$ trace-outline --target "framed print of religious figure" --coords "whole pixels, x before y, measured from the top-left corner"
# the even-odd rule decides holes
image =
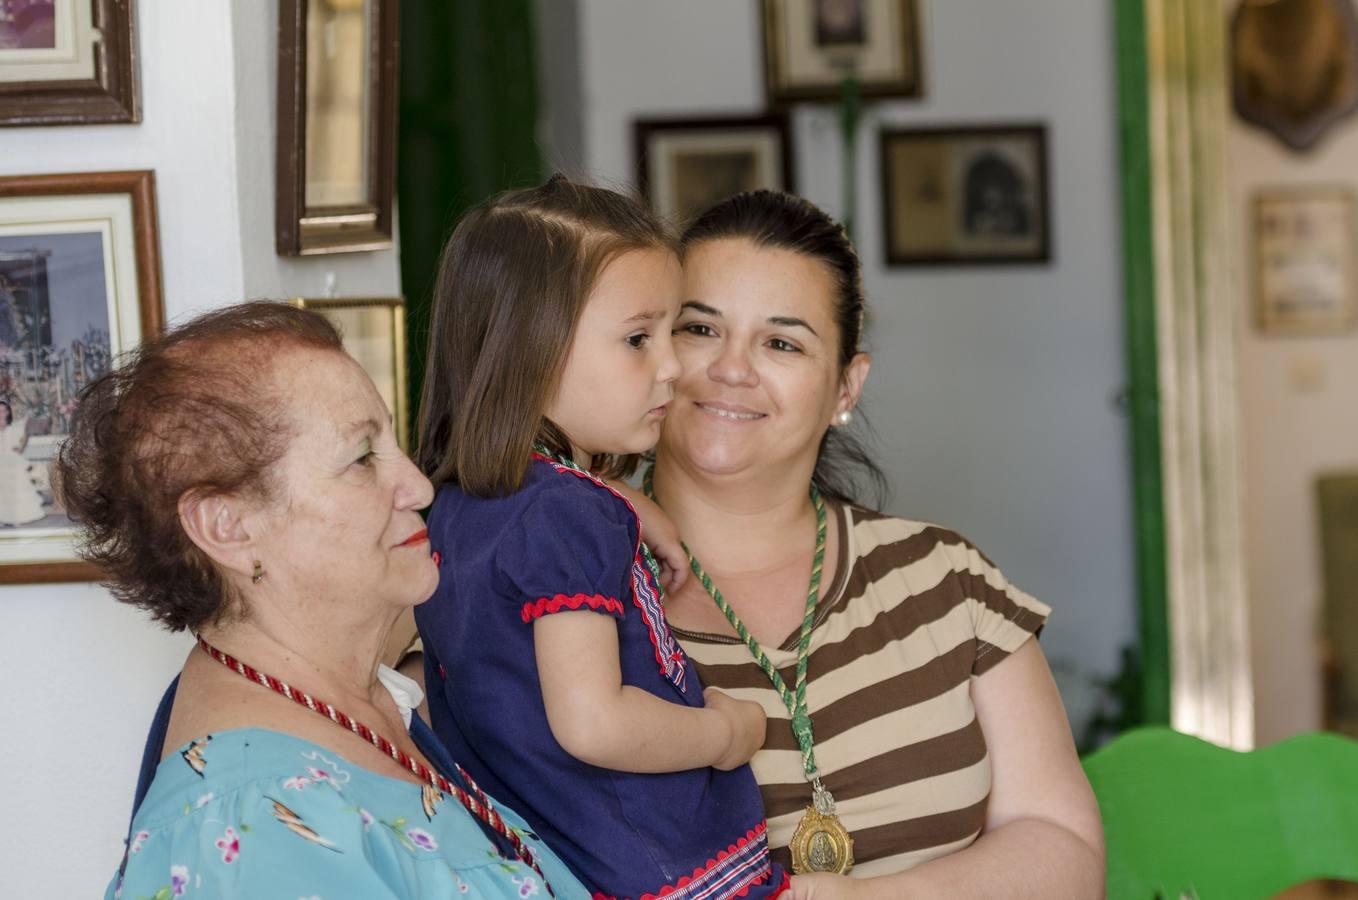
[[[1280,335],[1317,335],[1342,333],[1355,327],[1355,211],[1353,191],[1342,187],[1293,187],[1266,189],[1255,194],[1253,206],[1255,294],[1258,326],[1262,332]]]
[[[882,169],[884,232],[889,266],[1046,263],[1051,255],[1045,129],[1042,125],[1007,125],[1003,126],[885,129],[880,134],[880,160]]]
[[[69,430],[82,387],[117,365],[119,357],[162,329],[162,313],[153,174],[147,171],[0,177],[0,583],[94,580],[99,572],[76,556],[76,528],[66,515],[50,481],[49,466]]]
[[[659,215],[682,227],[720,201],[740,192],[758,189],[793,191],[793,158],[786,117],[777,115],[751,118],[640,119],[633,124],[639,189]]]
[[[0,0],[0,126],[26,126],[133,123],[141,121],[136,47],[135,0]]]
[[[396,152],[398,0],[280,0],[277,157],[276,162],[276,251],[283,256],[376,250],[391,247]]]
[[[917,97],[921,95],[920,24],[916,0],[763,0],[766,90],[770,105],[779,106],[798,101],[832,101],[839,98],[844,77],[853,74],[863,95],[870,97]]]

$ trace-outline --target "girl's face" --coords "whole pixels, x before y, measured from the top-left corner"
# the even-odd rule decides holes
[[[855,406],[868,370],[868,356],[859,353],[847,366],[840,366],[840,331],[834,315],[836,283],[821,262],[788,249],[758,247],[746,239],[731,238],[706,241],[689,250],[684,263],[684,304],[675,326],[675,349],[683,369],[676,386],[675,409],[665,429],[663,453],[676,453],[683,463],[713,475],[736,475],[756,468],[811,476],[822,438],[839,413]]]
[[[661,423],[667,413],[679,367],[672,348],[672,332],[679,305],[683,277],[677,258],[666,250],[648,249],[625,252],[605,266],[587,300],[576,327],[568,359],[546,415],[568,435],[581,465],[594,455],[638,453],[649,450],[658,440]]]

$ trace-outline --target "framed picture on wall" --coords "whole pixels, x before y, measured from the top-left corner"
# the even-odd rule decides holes
[[[162,329],[162,310],[153,173],[134,171],[0,177],[0,583],[94,580],[98,570],[77,559],[74,528],[52,491],[48,466],[68,432],[80,389],[118,364],[119,357]]]
[[[409,426],[407,390],[405,302],[401,297],[382,298],[320,299],[295,298],[291,302],[296,306],[317,311],[327,317],[340,330],[346,351],[358,361],[373,381],[392,415],[398,441],[403,450],[409,450]]]
[[[1341,333],[1355,326],[1354,195],[1350,189],[1339,187],[1266,188],[1255,195],[1253,202],[1253,250],[1257,323],[1262,332],[1283,335],[1317,335]]]
[[[276,168],[276,251],[283,256],[376,250],[391,247],[396,155],[398,0],[280,0]]]
[[[839,98],[844,77],[851,72],[858,78],[862,95],[874,97],[919,97],[922,92],[918,7],[915,0],[763,0],[766,92],[771,106],[801,101],[831,101]]]
[[[21,126],[132,123],[141,121],[136,57],[135,0],[0,0],[0,126]]]
[[[656,212],[674,222],[684,225],[718,202],[740,192],[754,189],[793,190],[794,164],[787,120],[783,115],[750,118],[641,119],[634,123],[638,185]]]
[[[930,265],[1045,263],[1051,258],[1049,196],[1045,127],[1038,125],[1009,125],[965,128],[886,129],[880,133],[880,159],[886,260],[893,266]]]

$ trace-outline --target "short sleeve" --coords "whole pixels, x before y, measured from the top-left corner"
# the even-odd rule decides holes
[[[556,612],[587,609],[621,618],[630,600],[632,563],[636,547],[635,517],[625,503],[603,488],[582,479],[577,483],[555,485],[534,498],[504,535],[496,551],[496,587],[513,598],[524,624]]]
[[[1011,584],[1000,570],[976,548],[968,543],[964,543],[954,551],[963,555],[957,566],[956,573],[969,606],[976,639],[976,652],[971,674],[982,675],[1039,633],[1051,611],[1049,607]]]

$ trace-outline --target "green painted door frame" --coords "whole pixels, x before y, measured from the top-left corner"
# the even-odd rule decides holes
[[[1131,432],[1142,689],[1142,722],[1149,724],[1170,724],[1170,658],[1165,516],[1161,447],[1152,206],[1152,164],[1145,0],[1115,0],[1123,245],[1123,273],[1130,428]]]

